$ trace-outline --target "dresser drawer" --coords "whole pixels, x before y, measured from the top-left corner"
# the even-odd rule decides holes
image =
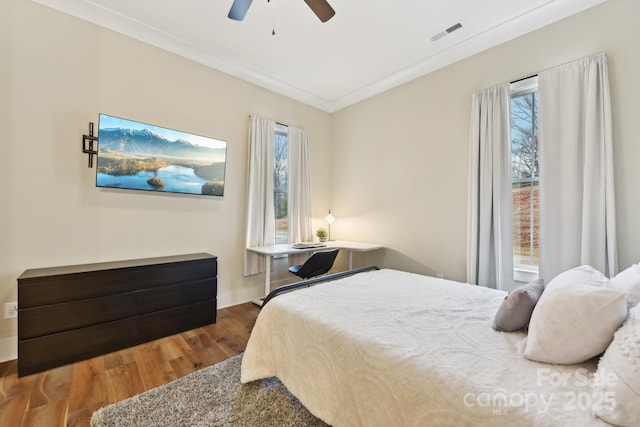
[[[216,322],[216,299],[209,301],[201,302],[189,305],[139,316],[139,338],[143,341],[153,340],[160,337],[177,333],[187,330],[210,324]]]
[[[76,274],[18,279],[18,308],[21,309],[82,299],[135,291],[137,287],[137,279],[138,275],[136,271],[118,270],[120,271],[104,271],[81,273]]]
[[[18,335],[19,339],[26,339],[66,330],[75,329],[100,323],[136,316],[137,296],[134,292],[80,300],[19,310]]]
[[[161,265],[140,269],[139,286],[140,289],[145,289],[201,280],[217,276],[217,263],[215,259]]]
[[[200,301],[216,299],[216,279],[209,279],[184,284],[169,286],[158,287],[149,289],[141,290],[139,294],[138,306],[139,314],[144,314],[190,304]]]
[[[39,337],[26,340],[18,340],[18,374],[21,376],[92,357],[124,348],[134,345],[137,339],[137,321],[134,317],[121,320]]]

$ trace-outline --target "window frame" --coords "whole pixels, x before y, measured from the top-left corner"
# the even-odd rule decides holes
[[[521,96],[533,92],[538,92],[538,75],[533,76],[515,81],[510,84],[510,101],[515,97]],[[514,261],[513,268],[514,280],[521,282],[528,282],[535,280],[539,277],[539,265],[521,264],[516,264]],[[512,116],[510,112],[510,128]],[[513,175],[511,175],[512,179],[512,189],[513,187]],[[512,256],[516,255],[512,249]],[[539,175],[537,179],[539,183]],[[540,249],[538,246],[538,252]]]

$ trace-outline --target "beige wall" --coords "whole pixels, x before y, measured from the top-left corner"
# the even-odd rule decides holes
[[[442,273],[455,280],[465,280],[467,157],[470,102],[473,91],[603,51],[608,55],[613,99],[616,177],[620,261],[622,268],[640,260],[640,202],[635,190],[640,181],[640,144],[636,123],[640,117],[640,62],[636,40],[640,40],[640,1],[612,0],[596,8],[507,43],[331,115],[29,1],[4,0],[0,4],[0,303],[16,300],[16,276],[28,268],[206,251],[219,256],[219,297],[221,306],[246,301],[262,293],[262,277],[242,278],[248,114],[257,114],[309,130],[312,154],[312,200],[317,226],[330,206],[338,219],[332,228],[332,237],[384,243],[389,248],[376,255],[354,256],[355,263],[371,263],[429,274]],[[218,199],[95,189],[94,174],[80,150],[81,136],[102,112],[228,140],[226,197]],[[16,321],[0,320],[0,338],[16,335]]]
[[[0,303],[17,300],[16,278],[27,268],[138,258],[206,251],[219,257],[219,306],[251,300],[262,293],[262,277],[242,278],[248,115],[254,114],[306,129],[310,135],[312,160],[313,206],[318,207],[317,217],[322,217],[329,198],[328,175],[330,118],[329,114],[192,62],[29,1],[5,0],[0,7],[1,98],[0,103],[0,200]],[[225,195],[223,199],[99,189],[95,188],[95,169],[87,168],[87,156],[81,153],[81,141],[90,121],[96,122],[101,112],[229,141]],[[16,321],[0,320],[0,337],[16,335]]]
[[[382,265],[428,274],[443,273],[449,278],[464,281],[466,277],[466,240],[469,119],[472,93],[477,90],[522,77],[593,54],[605,52],[608,57],[613,104],[615,173],[617,199],[618,245],[621,268],[640,261],[640,199],[637,195],[640,182],[640,134],[637,123],[640,118],[640,3],[636,0],[612,0],[602,5],[509,42],[333,114],[332,149],[332,208],[338,220],[333,227],[336,236],[346,239],[379,241],[389,248],[381,261]]]

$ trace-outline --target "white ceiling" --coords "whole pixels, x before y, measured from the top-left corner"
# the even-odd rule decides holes
[[[518,36],[607,0],[328,0],[337,14],[323,25],[302,0],[255,0],[243,22],[237,22],[226,18],[233,0],[34,0],[34,1],[177,54],[326,111],[332,112]],[[435,42],[430,37],[461,21],[463,28]]]

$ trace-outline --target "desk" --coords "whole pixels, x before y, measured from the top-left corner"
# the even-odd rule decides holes
[[[346,241],[336,240],[326,241],[326,246],[320,247],[297,249],[293,247],[293,244],[280,244],[258,247],[250,247],[246,250],[265,256],[265,296],[269,294],[270,290],[271,258],[275,256],[313,252],[332,249],[340,249],[349,251],[349,269],[353,269],[352,262],[352,257],[353,251],[364,252],[376,250],[383,248],[383,246],[378,244]]]

